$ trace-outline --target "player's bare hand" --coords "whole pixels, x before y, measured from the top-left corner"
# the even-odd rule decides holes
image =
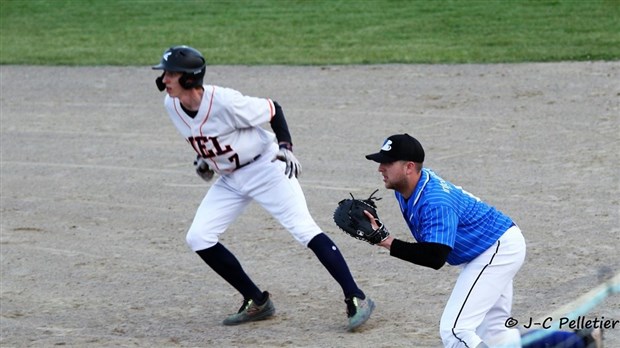
[[[203,179],[203,180],[208,182],[212,179],[214,175],[214,171],[210,168],[205,160],[201,158],[197,158],[195,162],[194,163],[197,175]]]
[[[286,163],[285,175],[292,179],[293,174],[297,178],[301,173],[301,165],[294,155],[292,151],[284,147],[281,147],[276,155],[272,160],[272,162],[278,160],[282,161]]]

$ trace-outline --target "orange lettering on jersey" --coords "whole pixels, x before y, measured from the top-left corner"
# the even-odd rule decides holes
[[[211,137],[213,138],[209,138],[216,150],[216,154],[219,155],[221,155],[232,151],[232,148],[229,146],[231,145],[226,145],[224,149],[221,147],[217,139],[217,137]]]
[[[195,136],[197,137],[189,137],[188,141],[194,149],[201,157],[205,158],[209,158],[225,154],[233,151],[229,144],[222,147],[216,137]],[[207,145],[210,142],[213,149],[209,149]]]
[[[210,158],[215,156],[216,154],[211,150],[207,148],[208,138],[203,136],[199,136],[197,137],[189,137],[188,140],[194,149],[201,157],[206,158]]]

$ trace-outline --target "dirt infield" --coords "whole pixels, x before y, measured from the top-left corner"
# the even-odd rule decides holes
[[[347,334],[345,308],[340,289],[309,250],[301,246],[257,205],[252,205],[224,236],[222,242],[235,253],[254,280],[273,295],[277,311],[275,319],[237,327],[222,327],[221,320],[240,306],[240,297],[185,246],[185,232],[207,187],[192,171],[193,154],[168,119],[154,81],[157,73],[146,67],[61,68],[57,67],[1,66],[1,230],[0,347],[136,347],[439,347],[438,322],[458,270],[448,265],[437,272],[389,257],[387,251],[352,239],[337,231],[330,217],[338,201],[352,193],[363,196],[380,187],[378,204],[383,220],[396,237],[411,240],[391,192],[384,188],[374,165],[362,156],[377,150],[386,135],[405,131],[419,138],[428,153],[425,165],[511,215],[521,227],[528,243],[527,261],[515,280],[514,317],[523,323],[549,313],[599,284],[602,277],[620,270],[620,62],[499,65],[405,65],[293,67],[207,67],[207,83],[232,87],[250,95],[271,97],[283,106],[304,171],[300,179],[312,215],[341,249],[358,283],[378,303],[375,313],[361,332]],[[620,319],[620,296],[613,296],[587,314],[588,318]],[[606,332],[607,347],[620,347],[620,325]]]

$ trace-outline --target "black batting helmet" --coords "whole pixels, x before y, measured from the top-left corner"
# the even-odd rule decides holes
[[[189,89],[203,85],[203,80],[205,73],[206,62],[202,54],[197,50],[188,46],[183,45],[181,46],[175,46],[170,48],[165,51],[159,64],[152,67],[155,70],[162,70],[174,72],[182,72],[183,74],[179,80],[179,82],[183,88]],[[155,81],[161,92],[166,88],[162,81],[163,75]]]

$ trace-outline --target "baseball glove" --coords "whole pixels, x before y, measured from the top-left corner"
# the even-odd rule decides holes
[[[373,245],[380,243],[389,236],[389,232],[379,218],[377,213],[375,201],[382,199],[378,198],[372,196],[379,190],[375,190],[367,199],[363,200],[357,199],[351,194],[351,199],[344,199],[339,202],[333,217],[336,224],[339,228],[352,237],[365,241]],[[367,211],[373,216],[378,228],[374,230],[369,219],[363,212]]]

